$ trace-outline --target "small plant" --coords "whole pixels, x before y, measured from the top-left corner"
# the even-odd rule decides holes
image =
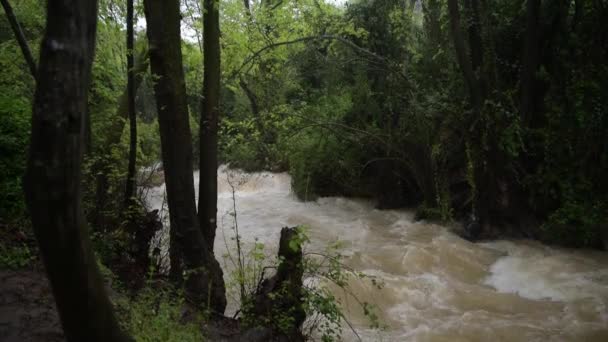
[[[34,256],[27,245],[23,244],[16,246],[7,246],[3,244],[0,244],[0,268],[5,269],[13,269],[13,270],[25,268],[34,260]]]
[[[200,315],[187,320],[189,322],[184,322],[182,311],[184,304],[184,298],[180,295],[175,295],[167,290],[160,289],[154,289],[150,286],[141,291],[137,297],[131,300],[122,300],[117,303],[119,311],[125,317],[125,329],[139,342],[189,342],[187,341],[197,342],[202,341],[203,337],[200,323],[205,319]]]
[[[343,313],[341,300],[332,293],[330,286],[338,289],[344,296],[344,300],[352,299],[367,318],[371,329],[384,329],[385,325],[381,322],[377,312],[377,308],[374,304],[362,301],[352,291],[349,284],[354,281],[363,281],[368,282],[377,289],[381,289],[385,286],[381,279],[352,269],[343,263],[343,256],[340,252],[341,244],[337,242],[328,246],[323,253],[305,252],[305,277],[310,280],[304,288],[305,307],[307,314],[307,320],[304,327],[305,335],[310,338],[319,335],[322,341],[335,341],[341,339],[343,327],[347,326],[354,334],[360,340],[356,330]]]

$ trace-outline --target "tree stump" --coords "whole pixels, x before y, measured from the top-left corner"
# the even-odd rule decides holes
[[[279,250],[278,254],[280,262],[276,274],[270,278],[264,280],[259,287],[248,313],[249,317],[255,317],[255,321],[265,325],[254,327],[243,334],[255,340],[274,341],[304,341],[301,331],[301,327],[306,318],[303,297],[303,256],[301,242],[297,228],[284,227],[281,231]],[[255,339],[256,335],[260,339]]]

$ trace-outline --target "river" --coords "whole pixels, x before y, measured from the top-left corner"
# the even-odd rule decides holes
[[[328,245],[340,241],[345,263],[350,267],[377,277],[383,281],[384,287],[379,289],[364,281],[354,279],[349,287],[360,300],[372,303],[378,307],[381,321],[386,327],[384,331],[369,330],[366,318],[352,300],[345,302],[345,313],[364,341],[608,341],[608,253],[594,251],[565,249],[545,246],[533,241],[512,241],[504,240],[480,243],[471,243],[453,234],[445,227],[413,219],[413,212],[406,210],[377,211],[369,201],[336,197],[322,198],[314,202],[300,202],[291,191],[289,174],[283,173],[242,173],[221,167],[218,172],[218,228],[215,251],[227,275],[233,267],[226,254],[235,249],[232,209],[232,184],[235,188],[238,224],[245,250],[250,250],[255,240],[265,245],[268,255],[275,255],[281,227],[303,225],[307,226],[310,239],[307,251],[324,251]],[[159,210],[163,203],[164,185],[150,190],[148,204]],[[229,299],[228,313],[235,313],[237,305],[232,295]],[[354,340],[355,336],[345,330],[344,341]],[[194,172],[195,184],[198,191],[198,173]]]

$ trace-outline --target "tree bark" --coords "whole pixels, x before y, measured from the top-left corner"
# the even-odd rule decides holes
[[[255,328],[245,331],[244,340],[276,341],[281,340],[300,341],[304,340],[300,329],[306,318],[303,299],[303,282],[304,268],[302,247],[297,228],[285,227],[281,230],[278,255],[280,262],[275,275],[270,278],[263,280],[256,291],[251,308],[248,314],[258,318],[261,322],[266,321],[271,323],[267,326]],[[282,317],[288,317],[293,319],[287,324],[283,324]],[[258,339],[250,338],[257,335]]]
[[[154,88],[158,110],[163,164],[164,168],[171,227],[171,259],[177,257],[175,247],[179,247],[186,270],[190,273],[186,280],[186,295],[198,304],[204,304],[222,315],[226,305],[225,289],[222,270],[208,247],[208,242],[200,229],[196,209],[193,177],[192,156],[192,145],[186,96],[186,90],[182,63],[180,25],[180,8],[179,0],[144,0],[144,6],[147,23],[147,32],[149,43],[151,68],[156,80]]]
[[[18,22],[15,16],[11,6],[8,0],[0,0],[0,4],[1,3],[5,11],[8,20],[14,33],[16,39],[19,45],[23,55],[30,70],[32,76],[36,81],[37,77],[37,70],[36,63],[33,57],[30,49],[21,27]]]
[[[481,38],[472,48],[477,57],[470,59],[466,51],[465,42],[461,31],[460,12],[457,0],[448,0],[448,9],[450,21],[450,27],[458,62],[468,88],[470,101],[473,111],[472,124],[470,130],[470,156],[473,167],[473,185],[471,190],[473,195],[472,214],[473,225],[480,228],[475,230],[471,237],[474,241],[479,237],[488,222],[491,203],[492,189],[490,185],[491,177],[485,164],[492,164],[486,159],[490,153],[484,153],[483,126],[481,122],[484,99],[479,74],[481,70],[481,50]],[[470,32],[470,36],[475,39],[479,32]],[[476,4],[471,4],[471,8]]]
[[[469,91],[471,102],[475,111],[479,114],[481,111],[482,102],[481,95],[481,89],[474,72],[471,60],[467,55],[465,41],[461,31],[460,12],[458,4],[458,0],[448,0],[448,8],[450,20],[450,27],[456,52],[458,62],[463,74]]]
[[[204,0],[203,32],[204,36],[203,48],[204,58],[204,70],[202,108],[200,123],[200,168],[198,214],[201,229],[212,254],[215,239],[217,208],[217,175],[218,161],[217,157],[218,141],[218,129],[220,82],[220,52],[219,5],[218,0]]]
[[[469,43],[471,55],[471,62],[473,71],[479,79],[483,62],[483,46],[481,32],[481,23],[479,5],[478,0],[466,0],[465,3],[469,17],[470,22],[468,27]]]
[[[539,31],[538,23],[539,25],[540,0],[527,0],[526,11],[526,29],[523,47],[524,54],[523,57],[520,84],[520,109],[521,121],[525,124],[529,122],[534,109],[536,82],[535,74],[538,67],[539,57],[539,51],[538,49],[539,39],[538,35]]]
[[[111,171],[111,155],[113,147],[120,143],[125,124],[128,117],[129,95],[128,84],[118,101],[118,108],[103,143],[100,147],[100,159],[96,163],[95,168],[98,172],[96,179],[95,202],[95,210],[90,217],[96,229],[104,226],[106,215],[103,213],[107,210],[109,181],[108,177]],[[143,75],[147,70],[149,66],[149,61],[148,50],[147,47],[135,54],[134,67],[134,84],[135,94],[143,79]]]
[[[126,186],[124,200],[126,210],[135,202],[133,198],[135,189],[135,175],[137,147],[137,128],[135,106],[135,92],[134,61],[133,50],[134,46],[133,17],[134,15],[133,0],[127,0],[127,85],[128,111],[130,134],[130,138],[129,159]]]
[[[87,100],[95,44],[97,5],[97,0],[48,0],[46,32],[41,45],[40,63],[33,109],[31,143],[27,168],[24,180],[25,197],[43,261],[51,284],[67,341],[129,341],[128,337],[121,332],[105,289],[90,242],[81,204],[81,188],[80,184]]]

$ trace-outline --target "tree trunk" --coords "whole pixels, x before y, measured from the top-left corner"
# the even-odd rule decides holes
[[[280,262],[275,275],[270,278],[263,280],[256,291],[250,311],[248,315],[258,318],[259,322],[270,322],[267,326],[251,328],[244,333],[243,340],[252,341],[256,340],[263,341],[304,341],[301,331],[301,327],[306,318],[303,299],[303,279],[304,271],[302,245],[297,228],[285,227],[281,230],[278,255]],[[286,318],[291,318],[286,325]]]
[[[134,203],[135,180],[136,157],[137,151],[137,130],[135,106],[135,99],[134,58],[133,54],[134,40],[133,24],[134,16],[133,0],[127,0],[127,80],[128,113],[130,129],[130,143],[128,169],[124,201],[126,210]]]
[[[18,43],[30,70],[32,76],[35,80],[37,77],[37,69],[36,64],[26,39],[22,30],[16,18],[8,0],[0,0],[0,4],[1,3],[5,11],[8,20],[14,33],[16,39]]]
[[[479,75],[481,71],[481,39],[477,40],[480,35],[473,27],[469,32],[469,36],[474,38],[475,43],[471,48],[475,57],[470,59],[466,51],[465,41],[461,31],[460,12],[457,0],[448,0],[448,9],[450,20],[450,27],[458,62],[468,88],[470,101],[473,111],[473,115],[469,138],[470,144],[470,161],[473,165],[473,185],[471,190],[473,195],[472,220],[481,229],[475,229],[475,235],[470,237],[475,240],[481,233],[488,221],[490,202],[492,191],[489,185],[490,177],[486,163],[486,154],[484,148],[482,116],[484,97]],[[475,7],[478,3],[470,3],[471,0],[466,0],[473,12],[478,11]]]
[[[521,121],[525,124],[529,122],[534,111],[534,107],[536,91],[536,78],[535,76],[538,65],[539,55],[538,57],[539,50],[538,49],[539,39],[538,35],[539,29],[538,25],[540,8],[540,0],[528,0],[526,7],[526,27],[523,50],[524,51],[521,74],[520,85],[520,109]]]
[[[129,341],[128,337],[121,332],[106,292],[90,243],[82,209],[80,180],[88,89],[94,52],[97,15],[97,0],[48,0],[46,32],[41,45],[40,63],[33,110],[31,143],[27,168],[24,180],[25,196],[43,261],[51,284],[67,341]]]
[[[220,78],[219,5],[218,0],[204,0],[203,32],[204,36],[203,48],[204,54],[204,70],[202,108],[200,123],[200,169],[198,213],[200,226],[209,248],[212,253],[215,239],[217,208],[217,175],[218,161],[217,157],[220,84]]]
[[[471,61],[467,54],[465,41],[461,31],[460,12],[458,4],[458,0],[448,0],[448,8],[450,20],[450,27],[456,52],[458,62],[464,76],[470,95],[470,99],[474,109],[477,113],[481,112],[482,101],[480,85],[475,75]]]
[[[222,271],[210,250],[204,236],[201,232],[196,211],[192,162],[192,143],[189,122],[184,75],[182,63],[180,27],[180,7],[178,0],[145,0],[144,4],[150,50],[150,59],[152,72],[156,80],[154,88],[158,110],[163,164],[164,168],[171,227],[171,248],[170,255],[172,259],[176,257],[175,247],[179,247],[186,270],[190,272],[186,280],[186,295],[197,303],[206,305],[222,315],[226,305],[225,289]]]
[[[483,61],[483,48],[481,32],[481,25],[479,5],[478,0],[466,0],[465,3],[469,18],[468,34],[469,36],[469,43],[471,55],[471,62],[473,71],[479,79],[480,77],[481,69]]]
[[[99,160],[95,163],[95,168],[98,172],[96,179],[95,202],[95,209],[89,218],[96,228],[100,228],[106,225],[105,220],[107,216],[103,213],[107,210],[109,181],[108,177],[111,171],[111,158],[112,150],[116,145],[120,143],[122,134],[126,120],[129,116],[128,112],[129,100],[128,84],[118,101],[118,106],[116,114],[104,141],[100,147],[101,155]],[[149,66],[149,62],[148,49],[146,48],[138,52],[135,57],[134,66],[134,94],[143,80],[143,75],[147,70]]]

